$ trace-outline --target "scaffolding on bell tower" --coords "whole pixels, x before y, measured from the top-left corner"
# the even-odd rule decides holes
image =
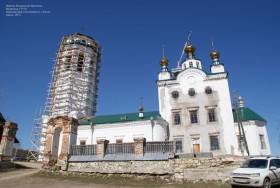
[[[50,116],[67,115],[72,112],[79,112],[85,116],[91,116],[95,115],[96,111],[98,85],[99,81],[98,76],[101,74],[99,73],[100,63],[101,49],[96,41],[90,37],[80,34],[75,34],[63,38],[59,46],[59,49],[57,53],[56,62],[52,74],[52,81],[49,88],[45,112]]]
[[[30,143],[30,151],[35,150],[39,153],[38,155],[43,156],[44,144],[48,119],[60,116],[71,116],[79,119],[88,116],[94,116],[96,112],[97,101],[98,95],[97,96],[99,79],[98,80],[101,58],[101,49],[98,43],[91,37],[78,33],[67,36],[63,37],[56,54],[55,62],[51,74],[51,83],[49,83],[48,92],[44,110],[40,110],[40,112],[36,112]],[[30,156],[36,156],[34,153],[30,152]]]
[[[42,120],[43,114],[43,110],[41,109],[37,109],[34,118],[33,127],[31,133],[29,143],[29,147],[28,151],[27,158],[28,161],[32,160],[37,161],[42,161],[43,154],[42,147],[43,146],[45,145],[45,134],[43,134],[46,129],[47,125]]]

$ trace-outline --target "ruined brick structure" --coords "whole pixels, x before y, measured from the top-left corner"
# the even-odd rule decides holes
[[[78,120],[74,118],[66,116],[58,116],[58,117],[50,119],[47,124],[46,141],[46,143],[44,151],[44,163],[48,163],[51,161],[55,161],[57,160],[58,165],[66,163],[69,152],[69,147],[70,145],[74,145],[76,142],[77,132]]]
[[[0,154],[0,161],[10,161],[12,156],[14,142],[17,130],[18,130],[18,126],[16,123],[12,122],[6,122],[6,121],[2,115],[0,112],[0,115]]]

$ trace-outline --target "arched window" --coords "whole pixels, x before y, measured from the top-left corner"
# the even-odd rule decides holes
[[[196,65],[197,66],[195,67],[200,68],[199,66],[199,62],[197,60]]]
[[[180,125],[181,123],[180,117],[180,113],[174,113],[174,125]]]
[[[216,122],[217,121],[216,116],[215,109],[211,109],[213,108],[209,109],[208,110],[208,118],[209,122]]]
[[[193,62],[189,62],[189,67],[192,68],[193,66]]]
[[[192,110],[190,111],[189,112],[190,116],[190,120],[191,124],[195,124],[198,123],[198,119],[197,110]]]

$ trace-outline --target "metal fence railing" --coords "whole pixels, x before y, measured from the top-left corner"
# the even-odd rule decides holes
[[[70,146],[70,155],[96,155],[97,153],[97,145],[74,145]]]
[[[148,142],[144,143],[144,153],[148,153],[169,152],[174,152],[174,146],[173,141],[165,141],[163,142]],[[114,143],[112,144],[106,144],[105,147],[105,154],[133,154],[135,151],[135,143]],[[96,155],[97,153],[97,145],[74,145],[70,146],[70,155]]]
[[[174,145],[173,141],[165,141],[163,142],[146,142],[144,145],[144,153],[149,153],[166,152],[174,152]]]
[[[134,153],[134,143],[116,143],[114,144],[107,144],[106,148],[106,152],[104,153],[109,154],[125,154]]]

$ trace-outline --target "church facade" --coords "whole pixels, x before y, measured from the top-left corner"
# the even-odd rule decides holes
[[[158,76],[158,81],[159,111],[163,118],[169,123],[170,135],[170,140],[175,140],[176,153],[190,153],[211,152],[215,155],[234,154],[238,153],[238,144],[234,132],[234,125],[230,95],[228,83],[228,73],[225,71],[224,66],[219,60],[219,54],[216,50],[211,53],[212,63],[211,72],[207,73],[203,70],[201,61],[195,57],[195,47],[188,42],[184,50],[186,55],[186,59],[174,69],[170,72],[168,69],[168,60],[163,56],[161,62],[162,69]]]
[[[160,62],[161,70],[158,75],[157,85],[158,89],[159,112],[144,112],[141,104],[138,113],[134,113],[100,116],[89,119],[80,123],[78,130],[77,145],[81,145],[96,144],[97,139],[104,139],[109,141],[109,143],[118,143],[133,142],[133,138],[140,137],[145,138],[147,142],[160,141],[174,141],[175,154],[187,154],[210,153],[214,156],[223,155],[240,155],[244,154],[245,150],[244,142],[240,141],[240,133],[237,125],[236,112],[232,109],[230,93],[228,82],[228,74],[219,59],[219,54],[214,48],[210,55],[212,59],[211,73],[208,73],[203,70],[201,61],[195,58],[195,47],[188,42],[184,49],[186,58],[178,67],[169,71],[168,66],[169,63],[164,54]],[[268,136],[266,130],[266,121],[251,110],[251,116],[241,114],[241,121],[243,122],[249,150],[251,155],[271,155]],[[255,124],[247,127],[248,122]],[[244,109],[241,104],[240,113]]]

